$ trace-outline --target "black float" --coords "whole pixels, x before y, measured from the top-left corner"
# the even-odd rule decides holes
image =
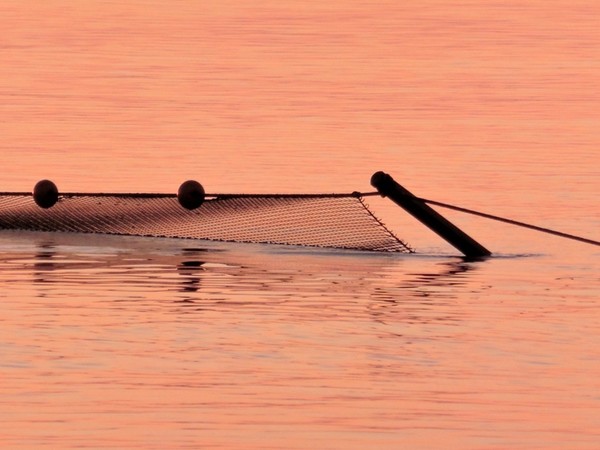
[[[186,209],[191,210],[195,209],[201,206],[205,199],[205,191],[202,185],[198,182],[194,180],[188,180],[181,184],[178,190],[177,197],[180,204]]]
[[[34,186],[33,191],[33,198],[36,204],[40,207],[46,209],[50,208],[56,204],[58,200],[59,194],[57,187],[52,181],[45,179],[40,181]]]

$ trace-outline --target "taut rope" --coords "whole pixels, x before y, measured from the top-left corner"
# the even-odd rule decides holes
[[[600,242],[587,238],[566,233],[518,221],[511,219],[498,216],[477,211],[457,206],[432,200],[428,199],[420,198],[418,199],[429,204],[470,214],[506,223],[513,225],[531,229],[542,232],[594,245],[600,246]]]

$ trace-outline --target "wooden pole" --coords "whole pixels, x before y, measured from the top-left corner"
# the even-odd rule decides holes
[[[414,217],[433,231],[469,258],[480,258],[490,256],[491,252],[457,227],[406,189],[397,183],[389,174],[380,171],[373,174],[371,181],[371,185],[376,188],[383,197],[388,197]]]

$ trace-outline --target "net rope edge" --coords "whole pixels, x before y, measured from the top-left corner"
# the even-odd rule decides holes
[[[204,197],[214,199],[254,198],[348,198],[353,197],[358,198],[372,196],[380,196],[379,192],[360,192],[356,191],[351,193],[310,193],[306,194],[298,193],[252,193],[248,194],[238,193],[206,193]],[[178,194],[170,193],[117,193],[103,192],[65,192],[59,194],[59,198],[88,197],[105,197],[128,198],[176,198]],[[0,192],[0,196],[32,196],[32,192],[17,191],[12,192]]]

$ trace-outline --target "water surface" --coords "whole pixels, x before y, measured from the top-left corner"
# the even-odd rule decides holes
[[[368,198],[378,216],[419,252],[412,256],[181,240],[4,231],[0,232],[0,444],[10,449],[69,448],[357,448],[590,449],[599,447],[600,252],[592,246],[455,213],[447,215],[496,254],[486,261],[468,262],[386,199]],[[352,0],[310,5],[301,1],[219,2],[87,1],[8,2],[0,6],[3,31],[0,40],[0,140],[1,191],[28,191],[41,178],[52,178],[63,192],[175,192],[182,181],[197,178],[209,192],[368,192],[371,173],[383,169],[419,196],[498,214],[599,240],[600,48],[597,26],[600,6],[588,1],[531,1],[526,4],[475,0],[366,3]]]

